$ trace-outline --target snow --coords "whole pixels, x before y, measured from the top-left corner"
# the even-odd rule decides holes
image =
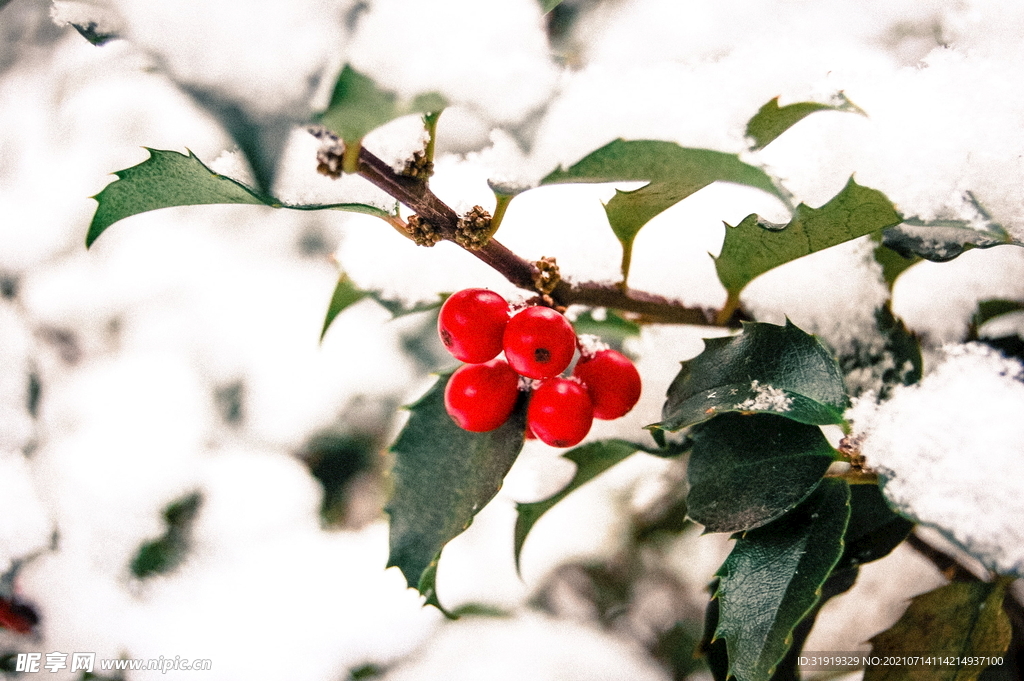
[[[788,396],[784,390],[768,385],[763,385],[756,379],[751,382],[750,390],[754,392],[754,396],[734,405],[733,409],[742,410],[759,411],[770,410],[774,412],[784,412],[789,410],[794,399]]]
[[[1024,405],[1024,366],[980,344],[946,346],[940,363],[916,386],[897,388],[891,398],[878,406],[870,396],[860,398],[850,413],[855,432],[865,437],[860,449],[868,465],[884,476],[884,494],[896,508],[927,525],[933,525],[992,570],[1004,574],[1024,575],[1024,536],[1019,521],[1024,508],[1016,478],[1010,473],[1021,463],[1024,427],[1019,416]]]
[[[434,191],[455,210],[495,206],[488,182],[525,189],[611,140],[651,138],[730,152],[779,176],[799,200],[818,208],[850,180],[884,191],[908,217],[973,219],[966,191],[1015,237],[1024,237],[1024,96],[1018,87],[1024,8],[1008,0],[831,2],[729,0],[700,7],[672,0],[572,3],[579,17],[553,50],[536,0],[401,2],[397,0],[173,0],[15,0],[0,9],[0,486],[0,569],[20,562],[15,591],[42,615],[38,639],[1,638],[5,650],[93,650],[102,655],[212,657],[209,679],[341,678],[367,662],[389,668],[387,678],[479,678],[485,669],[517,677],[665,678],[634,645],[588,626],[541,618],[527,604],[540,583],[567,561],[608,560],[629,540],[628,513],[672,464],[638,454],[570,496],[538,523],[523,552],[523,582],[511,566],[513,502],[544,498],[573,475],[558,451],[530,442],[496,499],[446,551],[438,573],[442,602],[498,604],[513,616],[444,625],[386,564],[386,524],[378,507],[364,526],[325,530],[318,516],[321,491],[295,455],[314,432],[356,426],[395,431],[400,423],[353,416],[353,404],[406,404],[423,391],[433,365],[429,318],[397,320],[370,299],[346,309],[318,345],[323,316],[341,268],[358,286],[410,303],[466,287],[488,287],[518,303],[524,295],[474,257],[449,243],[421,249],[377,218],[339,212],[309,213],[250,206],[182,207],[146,213],[114,225],[88,252],[83,244],[98,192],[121,170],[145,160],[145,147],[191,151],[217,171],[250,182],[251,170],[218,115],[198,103],[196,92],[211,92],[250,120],[274,127],[281,158],[272,192],[289,203],[363,202],[390,208],[390,199],[357,177],[331,180],[315,173],[316,140],[305,130],[346,62],[404,98],[436,90],[453,104],[439,120]],[[897,389],[888,403],[862,399],[852,414],[869,462],[886,472],[889,499],[1001,570],[1021,572],[1020,505],[1009,474],[1019,457],[1021,396],[1018,365],[962,342],[979,301],[1024,298],[1024,250],[1002,247],[911,268],[894,285],[892,308],[924,340],[928,374],[919,387]],[[757,278],[741,295],[745,310],[762,322],[793,322],[841,351],[874,336],[874,310],[890,296],[865,238],[801,259]],[[726,300],[713,268],[725,228],[753,212],[780,223],[788,216],[779,200],[751,188],[713,184],[653,219],[636,237],[629,286],[711,308]],[[523,258],[555,257],[567,281],[619,282],[621,251],[601,206],[623,185],[558,185],[527,190],[511,203],[497,238]],[[679,365],[725,329],[649,325],[626,345],[644,378],[642,400],[624,419],[596,424],[588,438],[646,438]],[[204,495],[188,560],[175,571],[144,581],[131,576],[128,565],[142,543],[161,535],[166,504],[194,491]],[[766,102],[827,101],[840,90],[868,114],[814,113],[760,152],[749,152],[744,124]],[[729,543],[688,537],[671,559],[696,603]],[[418,117],[408,115],[366,136],[366,147],[396,167],[424,143]],[[90,46],[67,22],[91,22],[122,37],[101,47]],[[219,414],[216,394],[233,385],[241,396],[241,417],[230,424]],[[37,410],[29,409],[32,374],[38,379]],[[1020,335],[1020,321],[1006,318],[1002,329]],[[772,387],[759,385],[761,399],[777,401]]]

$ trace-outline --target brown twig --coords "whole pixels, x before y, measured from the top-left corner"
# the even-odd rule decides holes
[[[610,308],[635,314],[640,321],[648,322],[688,324],[706,326],[715,325],[716,311],[703,308],[688,307],[683,303],[660,296],[635,290],[624,291],[619,286],[592,282],[570,283],[562,280],[550,295],[556,304],[566,306],[573,304]],[[360,148],[358,170],[360,175],[429,222],[445,240],[454,242],[459,216],[433,193],[423,181],[398,174],[386,163],[364,148]],[[536,292],[534,280],[537,269],[535,265],[512,252],[495,239],[491,239],[483,248],[467,251],[490,266],[519,288]]]

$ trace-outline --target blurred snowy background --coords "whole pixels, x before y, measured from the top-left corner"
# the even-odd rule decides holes
[[[246,174],[229,123],[246,120],[262,137],[279,197],[292,201],[344,201],[372,190],[315,175],[315,142],[301,126],[321,107],[345,62],[404,95],[438,90],[454,104],[440,117],[435,192],[457,210],[494,206],[487,179],[528,183],[617,137],[657,139],[745,154],[744,123],[766,102],[826,101],[840,91],[869,114],[815,113],[749,161],[765,165],[801,200],[819,207],[850,178],[886,193],[908,217],[970,219],[967,190],[1018,240],[1024,232],[1024,4],[1007,0],[768,1],[568,0],[546,17],[535,0],[401,2],[397,0],[0,0],[0,575],[0,596],[31,607],[40,620],[29,634],[0,629],[0,653],[91,651],[103,656],[212,658],[211,672],[130,672],[127,678],[282,679],[683,679],[691,663],[664,652],[699,635],[707,582],[729,549],[727,538],[688,530],[636,548],[646,511],[682,478],[677,464],[638,454],[568,498],[538,524],[525,547],[521,580],[511,559],[514,503],[548,496],[573,473],[558,451],[529,442],[499,496],[445,552],[437,582],[444,603],[488,613],[449,623],[421,602],[387,561],[387,447],[404,418],[396,408],[424,391],[430,372],[446,365],[429,313],[396,319],[370,298],[343,312],[319,345],[319,331],[340,267],[360,286],[409,303],[473,285],[517,295],[503,279],[449,243],[421,250],[372,217],[239,206],[176,208],[144,214],[115,225],[88,252],[83,244],[97,194],[117,171],[145,160],[144,147],[192,151],[222,173]],[[992,413],[962,415],[976,376],[998,414],[1022,413],[1019,363],[940,347],[964,341],[978,300],[1024,300],[1024,250],[973,250],[950,264],[918,264],[896,282],[893,308],[925,341],[926,368],[958,364],[888,410],[864,407],[881,461],[925,431],[948,428],[910,455],[885,459],[894,471],[911,470],[938,448],[990,457],[974,487],[983,491],[1021,461],[1020,420],[977,443],[969,437]],[[791,320],[841,349],[872,333],[873,310],[889,296],[867,241],[861,239],[785,266],[758,279],[744,293],[743,304],[762,321]],[[635,242],[631,286],[715,307],[726,298],[708,254],[720,250],[724,227],[753,212],[782,221],[782,204],[752,190],[715,184],[653,220]],[[523,257],[555,256],[568,278],[615,280],[620,254],[599,202],[612,194],[606,185],[534,189],[513,201],[498,238]],[[855,650],[898,617],[907,597],[943,583],[937,570],[904,548],[865,569],[855,590],[829,604],[811,650]],[[680,362],[699,353],[709,329],[651,326],[629,345],[646,380],[642,402],[628,418],[596,426],[590,438],[635,434],[659,416],[662,397]],[[978,540],[1024,546],[1018,522],[975,531],[973,508],[1020,519],[1022,496],[1010,490],[993,501],[971,491],[966,507],[929,509]],[[419,119],[407,117],[372,133],[364,144],[389,161],[400,162],[423,141]],[[907,494],[957,498],[941,459]],[[1024,323],[1008,317],[998,334],[1018,338]],[[1020,571],[1020,554],[992,559]],[[64,668],[47,678],[81,678]]]

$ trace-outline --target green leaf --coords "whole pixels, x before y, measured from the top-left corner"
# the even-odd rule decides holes
[[[602,341],[621,351],[626,338],[639,337],[641,330],[640,325],[626,319],[612,310],[605,310],[601,319],[595,318],[593,310],[586,310],[573,321],[573,326],[577,334],[592,334],[600,337]]]
[[[855,567],[881,558],[887,555],[908,536],[914,526],[912,522],[894,513],[886,503],[879,487],[875,485],[853,485],[851,489],[851,515],[844,540],[845,546],[844,552],[836,567],[837,571]]]
[[[549,12],[555,8],[563,2],[563,0],[539,0],[542,10],[545,14]]]
[[[720,581],[715,595],[720,607],[716,637],[726,641],[730,674],[740,681],[766,681],[789,649],[793,630],[818,601],[822,587],[843,551],[842,539],[849,515],[849,486],[843,481],[830,479],[824,481],[808,499],[784,519],[744,534],[717,573]]]
[[[446,293],[438,294],[438,299],[434,301],[427,301],[415,303],[410,305],[403,301],[385,297],[378,291],[368,291],[367,295],[380,305],[390,312],[393,318],[403,317],[409,315],[438,309],[450,295]]]
[[[90,43],[95,46],[101,46],[114,39],[120,37],[115,33],[109,33],[101,29],[97,23],[98,22],[90,21],[86,23],[71,23],[78,33]]]
[[[935,262],[946,262],[954,259],[968,250],[979,248],[985,249],[1001,245],[1024,245],[1012,237],[1000,224],[996,223],[972,193],[967,191],[964,196],[964,209],[971,214],[971,219],[947,219],[925,220],[917,218],[908,218],[901,224],[885,231],[882,236],[882,243],[906,259],[918,257]]]
[[[691,486],[687,499],[689,517],[704,525],[707,532],[735,532],[760,527],[786,514],[812,493],[837,455],[818,428],[770,414],[744,415],[724,414],[694,429],[694,443],[686,474]]]
[[[753,214],[747,217],[734,227],[727,225],[722,251],[715,263],[719,278],[733,299],[737,298],[739,293],[748,283],[761,274],[788,262],[847,241],[900,223],[902,218],[882,192],[859,185],[851,178],[843,190],[821,208],[816,209],[803,204],[798,205],[790,222],[786,225],[770,223]]]
[[[1008,648],[1011,637],[1011,625],[1002,605],[1005,594],[1004,581],[992,582],[955,582],[915,597],[899,621],[888,630],[872,638],[872,656],[926,656],[932,658],[932,663],[901,666],[867,666],[863,681],[973,681],[989,665],[934,664],[934,657],[1002,656]]]
[[[757,412],[774,413],[799,422],[813,425],[844,424],[843,414],[849,403],[839,366],[826,348],[813,336],[804,332],[787,320],[785,327],[764,323],[745,323],[741,335],[704,340],[706,349],[694,359],[682,363],[682,368],[669,387],[661,421],[650,427],[673,431],[707,420],[722,412]]]
[[[368,293],[356,287],[346,274],[342,273],[336,286],[329,304],[321,334],[319,339],[322,341],[330,325],[339,314],[350,306],[366,297]]]
[[[540,501],[528,503],[517,503],[517,519],[515,529],[514,550],[516,566],[518,571],[522,547],[528,534],[536,522],[551,508],[571,493],[609,468],[638,451],[640,447],[633,443],[621,440],[606,440],[589,443],[566,452],[562,457],[573,462],[576,466],[576,473],[570,482],[560,491],[548,498]]]
[[[140,164],[114,173],[118,179],[108,185],[94,197],[99,204],[88,231],[86,246],[90,246],[112,224],[127,217],[162,208],[181,206],[218,204],[244,204],[303,210],[316,210],[331,209],[365,214],[386,219],[391,217],[392,213],[379,207],[356,203],[287,205],[275,198],[264,195],[229,177],[215,173],[190,151],[187,155],[172,151],[146,148],[151,157]]]
[[[339,136],[346,143],[358,142],[369,132],[395,119],[408,114],[436,112],[446,107],[446,100],[437,93],[422,94],[409,101],[402,101],[396,92],[383,89],[371,79],[346,65],[339,75],[328,107],[319,117],[319,122]]]
[[[871,334],[853,340],[848,348],[838,360],[852,396],[857,396],[872,390],[880,401],[887,399],[895,387],[915,384],[922,378],[923,364],[919,339],[903,322],[893,314],[888,302],[875,310],[876,335]]]
[[[873,252],[873,256],[876,262],[881,266],[883,279],[891,293],[896,279],[909,268],[923,261],[921,257],[914,255],[905,257],[883,243],[883,236],[886,231],[874,232],[871,236],[877,244]]]
[[[837,104],[824,104],[813,102],[801,102],[779,107],[777,97],[767,102],[747,124],[746,135],[754,140],[753,150],[758,150],[766,146],[795,124],[807,116],[818,111],[834,111],[858,113],[865,116],[865,112],[851,102],[840,92],[837,96]]]
[[[717,181],[729,182],[761,189],[785,201],[785,197],[769,176],[759,168],[743,163],[737,155],[703,149],[685,148],[671,142],[646,140],[630,141],[618,139],[591,153],[568,169],[557,169],[540,182],[544,185],[567,183],[597,183],[631,181],[644,181],[649,183],[636,191],[618,191],[605,207],[611,228],[623,246],[622,268],[624,279],[628,276],[632,245],[640,229],[655,216],[701,189]]]
[[[1024,310],[1024,302],[1011,300],[999,299],[991,299],[978,302],[977,309],[972,319],[972,324],[976,330],[987,322],[997,317],[1007,314]]]
[[[441,377],[419,401],[409,407],[410,417],[391,449],[396,454],[392,475],[394,486],[392,496],[385,509],[391,517],[388,567],[397,566],[405,576],[410,588],[417,588],[427,601],[440,609],[434,581],[442,549],[449,541],[469,527],[473,518],[496,494],[523,445],[525,428],[525,399],[502,427],[486,433],[475,433],[463,430],[445,412],[443,393],[450,374]]]
[[[163,516],[167,529],[162,537],[142,544],[132,561],[130,568],[133,575],[141,579],[170,572],[184,561],[188,551],[191,538],[192,528],[202,502],[202,495],[196,491],[173,502],[164,509]]]

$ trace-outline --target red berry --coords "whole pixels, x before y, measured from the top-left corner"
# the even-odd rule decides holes
[[[489,290],[476,288],[462,290],[449,297],[441,308],[438,320],[438,330],[440,338],[451,354],[461,361],[469,363],[480,363],[489,361],[501,352],[504,329],[509,320],[509,305],[502,296]]]
[[[518,397],[519,377],[504,360],[496,359],[480,364],[465,364],[453,373],[445,389],[444,401],[446,410],[456,424],[465,430],[475,432],[484,432],[496,429],[507,421],[515,407]]]
[[[567,368],[575,353],[576,337],[571,325],[563,315],[547,307],[536,306],[527,308],[512,317],[505,329],[503,346],[508,363],[519,373],[529,378],[540,379],[556,376]]]
[[[589,432],[593,418],[593,409],[590,397],[585,387],[576,380],[563,378],[551,378],[541,383],[533,392],[527,412],[527,427],[542,441],[549,445],[557,447],[569,447],[579,443]]]
[[[629,359],[615,350],[606,349],[595,353],[592,357],[581,359],[575,367],[573,374],[585,384],[593,402],[595,418],[605,420],[617,419],[630,411],[639,399],[641,392],[641,380],[637,369]]]

